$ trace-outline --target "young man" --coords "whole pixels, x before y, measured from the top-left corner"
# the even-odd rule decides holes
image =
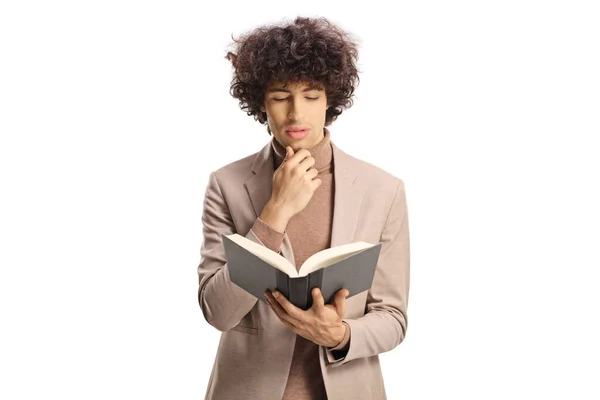
[[[206,394],[206,399],[330,399],[362,399],[377,400],[386,398],[378,354],[391,350],[403,341],[406,334],[409,285],[409,235],[406,198],[403,181],[375,166],[346,154],[334,144],[327,126],[352,104],[352,96],[359,79],[356,67],[357,47],[346,33],[324,19],[297,18],[292,24],[261,27],[236,40],[237,48],[226,55],[235,69],[230,93],[240,100],[240,107],[266,127],[273,139],[258,152],[211,172],[205,196],[203,214],[203,240],[199,269],[199,303],[206,321],[222,332],[218,350]],[[347,299],[347,289],[340,290],[331,304],[325,304],[317,288],[312,291],[313,306],[304,312],[276,293],[264,293],[270,304],[265,304],[230,281],[221,234],[238,233],[281,254],[298,268],[310,255],[327,248],[356,241],[383,242],[372,288]]]

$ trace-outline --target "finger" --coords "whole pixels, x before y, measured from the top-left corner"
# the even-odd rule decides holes
[[[309,171],[316,162],[316,159],[310,155],[302,160],[298,165],[299,167],[300,168],[305,171]]]
[[[272,309],[280,320],[286,324],[289,324],[290,327],[295,328],[300,323],[291,317],[290,317],[280,304],[274,299],[272,294],[268,294],[267,297],[268,302]]]
[[[291,146],[287,146],[286,149],[286,155],[283,161],[284,164],[287,161],[293,156],[294,152],[292,147]]]
[[[304,322],[305,318],[303,314],[305,312],[294,305],[285,298],[282,294],[277,291],[275,291],[272,293],[276,301],[290,317],[300,322]]]
[[[345,313],[346,305],[346,300],[345,300],[349,293],[350,292],[346,289],[342,289],[338,291],[337,290],[334,300],[335,305],[337,314],[341,317],[344,317]]]
[[[267,296],[267,303],[272,310],[276,315],[282,322],[287,322],[281,317],[282,312],[280,308],[275,306],[274,303],[276,303],[272,297],[268,295]]]
[[[294,153],[293,149],[291,146],[287,146],[286,149],[286,155],[282,162],[281,163],[278,168],[279,169],[283,168],[284,165],[288,162],[290,158]]]
[[[315,288],[311,291],[313,302],[312,307],[317,314],[321,314],[324,310],[325,308],[325,304],[324,299],[321,292],[319,288]]]
[[[310,157],[311,153],[306,149],[299,149],[298,151],[294,152],[290,145],[290,149],[291,151],[290,156],[287,160],[287,164],[290,164],[290,168],[293,168],[308,157]]]
[[[284,320],[280,319],[281,322],[287,327],[294,332],[297,333],[298,329],[295,326],[288,322]]]
[[[312,181],[313,191],[317,189],[317,188],[321,186],[322,182],[322,180],[320,179],[313,179]]]
[[[317,177],[318,173],[319,173],[317,169],[313,168],[312,168],[308,170],[306,175],[312,180],[313,179],[316,177]]]

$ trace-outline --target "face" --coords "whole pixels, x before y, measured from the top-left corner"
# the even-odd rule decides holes
[[[286,86],[284,82],[275,81],[268,86],[265,93],[264,104],[261,110],[267,114],[267,121],[270,129],[275,138],[283,147],[291,146],[295,152],[302,148],[308,149],[312,147],[324,138],[324,128],[326,113],[328,108],[325,90],[307,83],[288,83]]]

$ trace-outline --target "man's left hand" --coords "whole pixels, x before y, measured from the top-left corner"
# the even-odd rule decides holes
[[[344,337],[346,326],[342,323],[342,319],[345,313],[346,298],[350,292],[346,289],[342,289],[337,291],[332,304],[325,304],[321,293],[318,288],[314,288],[311,292],[313,299],[313,303],[311,308],[305,311],[297,307],[291,303],[279,292],[275,291],[272,293],[265,291],[265,295],[271,307],[280,320],[297,334],[319,345],[330,347],[334,347],[340,343]]]

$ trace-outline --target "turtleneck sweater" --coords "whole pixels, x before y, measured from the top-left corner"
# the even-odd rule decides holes
[[[251,229],[264,245],[275,252],[279,252],[283,242],[284,235],[287,234],[292,247],[297,271],[308,257],[320,251],[330,247],[334,200],[333,157],[329,130],[324,128],[324,138],[312,147],[308,149],[315,161],[314,167],[318,172],[317,178],[322,180],[321,184],[315,191],[311,199],[305,208],[290,219],[284,232],[277,231],[258,217]],[[297,334],[289,375],[282,400],[322,400],[327,399],[319,359],[319,345]],[[286,157],[286,149],[273,136],[272,141],[273,162],[275,171],[281,164]],[[335,358],[343,358],[347,352],[350,339],[350,328],[348,324],[343,322],[346,326],[346,334],[338,345],[329,349],[334,350]]]

